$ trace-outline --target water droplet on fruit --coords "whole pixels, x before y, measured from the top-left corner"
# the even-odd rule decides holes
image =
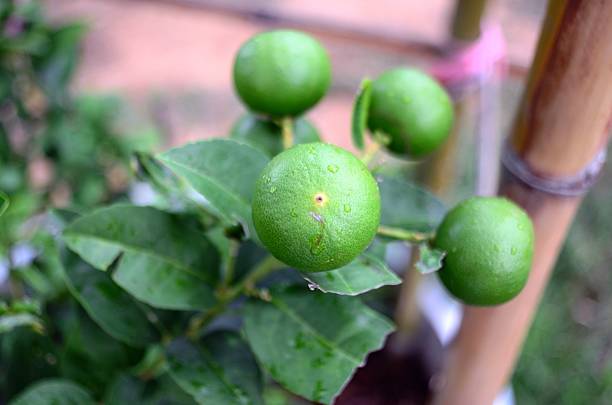
[[[344,204],[344,207],[343,208],[345,213],[350,213],[351,211],[351,206],[348,204]]]
[[[274,193],[277,189],[275,186],[271,186],[273,187],[270,187],[269,191],[270,193]]]
[[[327,170],[332,173],[334,173],[338,172],[339,168],[337,165],[335,165],[331,164],[327,166]]]
[[[511,253],[512,255],[516,255],[517,251],[517,248],[516,247],[512,247],[511,249]]]

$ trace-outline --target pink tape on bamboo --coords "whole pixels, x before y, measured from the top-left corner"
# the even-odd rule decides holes
[[[478,81],[483,76],[487,76],[492,70],[501,68],[505,65],[506,57],[506,44],[500,26],[496,24],[485,26],[479,39],[473,43],[454,51],[447,57],[430,68],[430,73],[435,77],[451,91],[462,87],[474,81]]]

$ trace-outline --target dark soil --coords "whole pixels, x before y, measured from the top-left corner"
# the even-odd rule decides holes
[[[358,370],[343,392],[336,400],[335,405],[417,405],[426,404],[430,396],[438,374],[442,368],[443,348],[437,337],[429,324],[423,320],[413,335],[405,339],[395,334],[391,335],[382,349],[369,355],[364,367]]]

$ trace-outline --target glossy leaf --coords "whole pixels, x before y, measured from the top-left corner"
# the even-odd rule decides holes
[[[205,337],[199,343],[193,343],[183,339],[178,339],[171,343],[167,350],[169,373],[178,385],[194,397],[196,402],[202,404],[238,404],[251,405],[262,404],[261,394],[262,386],[262,378],[253,356],[249,349],[236,333],[223,331],[213,333]]]
[[[352,119],[352,135],[353,145],[360,150],[363,150],[365,145],[365,135],[371,98],[371,80],[366,78],[362,81],[359,92],[353,104]]]
[[[157,334],[144,314],[130,296],[125,292],[110,279],[109,275],[98,271],[81,262],[65,267],[66,283],[71,293],[79,302],[92,319],[105,331],[114,338],[134,347],[143,347],[157,340]]]
[[[446,255],[446,252],[441,250],[435,249],[430,247],[426,244],[420,244],[419,247],[419,259],[416,264],[416,268],[420,273],[424,274],[428,274],[437,271],[442,268],[443,264],[443,260]]]
[[[387,266],[384,262],[374,255],[369,253],[364,253],[349,264],[341,268],[331,271],[322,272],[302,273],[303,277],[310,283],[309,288],[315,288],[323,292],[355,296],[386,285],[396,285],[401,283],[401,279],[396,276]]]
[[[107,270],[111,264],[117,261],[117,266],[112,278],[122,287],[140,300],[158,308],[183,310],[208,308],[216,303],[213,290],[214,285],[218,278],[219,262],[219,255],[216,249],[202,233],[195,230],[181,217],[169,214],[150,207],[140,207],[128,205],[117,205],[95,211],[74,221],[64,232],[64,238],[68,246],[93,266],[101,270]]]
[[[99,396],[104,393],[106,384],[113,378],[117,371],[133,366],[142,357],[142,350],[131,347],[115,339],[105,332],[76,304],[72,302],[67,308],[62,308],[61,316],[62,322],[58,326],[61,331],[62,343],[58,348],[58,362],[61,375],[81,385],[94,395]]]
[[[394,328],[386,318],[367,307],[357,298],[308,291],[305,287],[293,287],[271,290],[271,302],[256,300],[249,301],[245,307],[244,326],[247,338],[260,364],[267,369],[273,379],[292,392],[316,402],[331,403],[351,377],[355,370],[363,364],[368,353],[381,348],[386,337]]]
[[[443,218],[446,212],[446,208],[440,200],[428,191],[422,189],[398,175],[381,175],[376,176],[378,182],[381,195],[381,225],[405,229],[411,231],[430,232],[434,231]]]
[[[120,374],[110,385],[104,397],[104,404],[107,405],[180,405],[193,405],[197,403],[186,393],[166,374],[163,375],[153,380],[146,381],[128,374]]]
[[[159,159],[178,175],[185,179],[194,189],[204,197],[211,208],[225,220],[232,223],[239,222],[248,228],[249,238],[255,234],[252,224],[250,203],[255,183],[261,171],[270,160],[260,151],[250,146],[228,139],[214,139],[190,144],[185,146],[173,149],[160,155]]]
[[[34,384],[12,401],[8,405],[47,405],[51,404],[74,405],[95,405],[96,403],[89,393],[83,388],[69,380],[59,379],[43,380]]]

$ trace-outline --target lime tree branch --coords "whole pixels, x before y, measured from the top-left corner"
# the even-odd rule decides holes
[[[403,230],[405,229],[383,226],[382,225],[378,227],[377,232],[379,235],[399,240],[401,240],[413,243],[419,243],[426,242],[432,239],[435,235],[432,233],[425,233],[413,231]]]
[[[186,333],[189,338],[194,339],[198,337],[201,331],[210,321],[223,312],[231,302],[241,294],[252,294],[256,293],[255,284],[260,280],[269,274],[284,267],[285,265],[269,254],[265,259],[264,259],[246,276],[237,284],[234,286],[219,292],[219,302],[213,307],[197,315],[192,318]]]

